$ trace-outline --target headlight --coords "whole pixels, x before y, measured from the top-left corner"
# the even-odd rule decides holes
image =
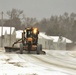
[[[26,32],[26,30],[23,31]]]
[[[33,31],[34,34],[36,34],[38,30],[37,28],[34,28]]]

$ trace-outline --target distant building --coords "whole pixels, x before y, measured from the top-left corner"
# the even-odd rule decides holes
[[[72,41],[66,38],[67,37],[62,37],[62,40],[60,40],[59,36],[48,36],[51,37],[53,40],[53,45],[55,50],[67,50],[67,46],[68,44],[72,44]]]
[[[1,47],[8,46],[10,45],[11,47],[12,43],[16,40],[16,33],[14,32],[16,32],[14,27],[9,28],[11,27],[3,27],[3,35],[1,34],[2,30],[2,27],[0,27],[0,47],[3,46]],[[11,36],[10,34],[11,31]]]
[[[72,42],[72,41],[64,37],[63,36],[61,41],[59,38],[59,36],[47,36],[44,32],[40,32],[38,36],[39,37],[38,42],[40,44],[42,44],[42,46],[44,49],[53,50],[64,50],[69,49],[67,47],[71,46]],[[13,43],[17,40],[22,38],[22,34],[23,30],[20,30],[16,31],[14,27],[11,27],[11,37],[10,34],[10,27],[3,27],[3,35],[1,38],[1,26],[0,28],[0,46],[3,45],[3,47],[6,46],[12,46]],[[19,46],[19,44],[18,44],[14,46]]]
[[[59,41],[59,36],[47,36],[44,32],[40,32],[38,36],[38,43],[41,44],[43,45],[41,46],[45,49],[56,50],[66,50],[67,48],[67,44],[71,44],[72,42],[72,41],[64,37],[61,38],[63,38],[62,41],[62,42]],[[16,38],[17,40],[21,38],[22,37],[22,33],[23,31],[22,30],[18,30],[17,32],[16,30]],[[59,42],[60,43],[63,43],[61,44],[60,45],[59,47]],[[18,45],[19,47],[19,44]]]
[[[39,39],[38,40],[39,44],[42,44],[43,48],[46,49],[53,49],[53,40],[50,36],[50,38],[46,35],[44,34],[46,33],[40,32],[39,35]]]

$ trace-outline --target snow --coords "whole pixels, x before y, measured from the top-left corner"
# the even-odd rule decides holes
[[[53,40],[53,42],[58,42],[59,36],[48,36],[51,37]],[[63,40],[66,40],[66,43],[71,43],[73,42],[65,37],[63,37]]]
[[[52,40],[54,41],[52,42],[58,42],[59,36],[50,36],[43,34],[45,33],[40,32],[39,35],[41,37],[45,39]],[[63,40],[66,40],[66,43],[72,43],[72,41],[71,40],[66,38],[67,37],[63,37]]]
[[[50,38],[46,35],[43,33],[39,33],[39,37],[40,36],[45,39],[52,40],[53,40],[50,36]]]
[[[53,42],[58,42],[58,38],[60,37],[56,36],[48,36],[51,37],[53,40]]]
[[[67,68],[67,64],[66,66],[67,62],[70,66],[71,64],[68,62],[72,62],[73,64],[72,69],[74,65],[76,69],[76,67],[74,63],[76,63],[76,58],[72,56],[71,57],[71,53],[73,55],[74,52],[72,51],[68,52],[70,51],[59,51],[61,50],[55,51],[51,50],[50,52],[50,50],[46,50],[46,55],[42,55],[30,54],[31,55],[27,54],[21,54],[23,55],[19,54],[13,53],[8,54],[10,53],[5,53],[2,49],[2,53],[0,49],[0,75],[76,75],[76,74],[75,70]],[[56,66],[57,65],[48,64],[51,63],[53,63],[51,62],[61,65],[65,64],[65,68]],[[49,63],[47,63],[48,61]],[[66,61],[67,60],[69,61]]]

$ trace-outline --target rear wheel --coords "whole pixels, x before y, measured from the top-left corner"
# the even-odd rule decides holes
[[[37,47],[37,54],[41,54],[40,53],[42,50],[42,45],[38,44]]]
[[[42,44],[40,44],[40,51],[42,51]]]
[[[20,47],[20,54],[23,54],[23,44],[21,42]]]

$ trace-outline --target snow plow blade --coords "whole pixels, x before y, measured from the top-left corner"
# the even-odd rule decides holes
[[[10,52],[14,52],[18,54],[22,54],[20,52],[20,48],[16,47],[3,47],[5,48],[5,52],[9,53]],[[35,50],[31,50],[30,53],[28,53],[28,50],[23,50],[23,54],[38,54],[38,55],[41,54],[46,54],[46,52],[44,51],[40,51],[40,53],[36,53],[38,52]]]
[[[13,47],[3,47],[5,48],[5,52],[13,52],[14,50],[14,52],[19,50],[21,48]]]

